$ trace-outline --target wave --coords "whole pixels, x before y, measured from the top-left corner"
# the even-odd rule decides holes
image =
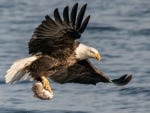
[[[140,29],[135,31],[133,30],[128,32],[131,34],[132,35],[140,36],[138,35],[149,36],[150,34],[150,29],[148,28],[144,29]]]
[[[91,26],[87,27],[87,30],[91,30],[98,31],[96,30],[101,31],[113,31],[111,32],[116,31],[121,31],[122,29],[116,27],[110,26]]]
[[[130,88],[125,88],[120,90],[120,94],[123,95],[132,95],[143,94],[148,96],[149,94],[150,96],[150,89],[147,87],[128,87]]]
[[[21,109],[17,109],[11,108],[13,109],[9,108],[0,108],[2,113],[91,113],[87,111],[80,111],[66,110],[50,110],[46,111],[38,110],[29,110]]]

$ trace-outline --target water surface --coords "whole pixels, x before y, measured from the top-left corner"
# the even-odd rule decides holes
[[[1,73],[0,78],[0,113],[46,113],[50,112],[55,113],[127,113],[149,113],[150,109],[150,76],[149,78],[150,70],[150,1],[146,0],[93,0],[82,0],[84,1],[74,0],[70,1],[64,0],[38,0],[34,1],[28,0],[1,0],[0,3],[0,70]],[[23,82],[12,85],[6,85],[4,82],[4,78],[6,71],[15,60],[29,56],[28,53],[28,42],[35,27],[37,27],[47,14],[52,15],[54,8],[58,7],[61,13],[64,6],[69,5],[70,7],[77,1],[79,2],[80,6],[85,3],[88,3],[87,15],[91,13],[91,19],[89,24],[80,41],[96,48],[99,50],[102,56],[102,61],[98,62],[94,60],[91,60],[93,64],[107,74],[113,79],[127,73],[133,74],[133,79],[131,83],[123,87],[118,87],[111,84],[107,84],[99,83],[95,86],[91,85],[71,84],[67,84],[61,85],[53,82],[51,83],[55,93],[54,99],[49,101],[42,101],[34,98],[31,90],[32,82],[28,81]]]

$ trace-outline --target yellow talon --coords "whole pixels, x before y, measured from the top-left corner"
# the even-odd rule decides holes
[[[41,81],[44,88],[44,89],[48,90],[52,95],[53,93],[53,92],[50,85],[49,81],[45,76],[41,76]]]

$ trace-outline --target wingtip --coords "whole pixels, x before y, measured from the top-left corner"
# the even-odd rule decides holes
[[[60,15],[59,12],[58,8],[55,8],[54,11],[54,15],[55,21],[59,23],[60,24],[62,24],[62,20]]]
[[[85,14],[87,6],[87,3],[83,5],[80,10],[77,17],[76,28],[77,29],[79,29],[81,26],[81,24]]]
[[[78,7],[78,2],[77,2],[72,6],[74,7]]]
[[[55,7],[54,12],[58,11],[58,8],[56,8]]]
[[[64,22],[68,24],[69,22],[69,6],[66,6],[63,11],[63,16]]]
[[[87,3],[86,3],[82,6],[87,7]]]
[[[47,15],[46,14],[45,19],[48,19],[49,17],[49,15]]]
[[[84,19],[83,24],[82,22],[80,29],[79,27],[79,32],[82,33],[83,33],[86,28],[90,18],[90,15],[89,15]]]
[[[83,8],[85,11],[87,7],[87,3],[86,3],[80,8]]]
[[[117,79],[112,80],[113,83],[119,86],[123,86],[128,84],[132,79],[132,75],[130,74],[126,74]]]

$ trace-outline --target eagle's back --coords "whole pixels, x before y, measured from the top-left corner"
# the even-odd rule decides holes
[[[74,62],[75,64],[77,60],[76,59],[75,53],[74,52],[70,55],[71,56],[65,59],[60,59],[52,57],[48,55],[43,55],[33,62],[32,63],[28,68],[28,72],[29,71],[31,76],[36,80],[37,80],[42,76],[44,75],[45,76],[49,77],[54,81],[61,83],[63,83],[63,81],[67,78],[68,74],[68,67],[72,65],[74,65]]]

